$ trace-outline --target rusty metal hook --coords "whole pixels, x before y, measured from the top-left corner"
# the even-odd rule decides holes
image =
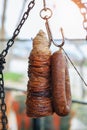
[[[45,24],[48,36],[49,40],[49,45],[50,47],[52,42],[56,47],[58,47],[62,48],[62,47],[64,44],[65,40],[63,32],[63,30],[61,27],[60,31],[61,29],[62,41],[62,42],[59,46],[58,44],[54,42],[51,31],[48,19],[50,19],[52,17],[52,13],[53,14],[51,9],[46,7],[46,2],[47,1],[43,0],[43,4],[44,8],[40,11],[40,17],[46,21]],[[48,14],[47,15],[47,13],[48,13]]]
[[[58,47],[62,48],[65,42],[64,33],[63,32],[63,28],[60,28],[61,33],[62,37],[62,43],[60,45],[54,42],[54,41],[51,31],[50,26],[48,20],[46,20],[46,23],[45,23],[48,35],[50,46],[52,42],[56,47]]]
[[[57,47],[58,47],[62,48],[65,42],[64,33],[63,32],[63,28],[60,28],[61,33],[62,37],[62,43],[60,45],[54,42],[53,38],[52,40],[53,44]]]

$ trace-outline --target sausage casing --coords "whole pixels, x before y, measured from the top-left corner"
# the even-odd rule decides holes
[[[52,96],[51,92],[50,77],[50,62],[51,52],[49,48],[49,43],[44,32],[41,29],[39,32],[33,40],[33,47],[31,51],[29,56],[28,75],[29,78],[27,86],[27,90],[26,107],[26,113],[28,117],[36,118],[46,116],[52,115],[53,111],[52,106]]]
[[[68,69],[65,56],[64,55],[61,49],[58,51],[54,52],[51,58],[51,68],[52,82],[53,102],[53,107],[55,112],[60,116],[65,116],[70,112],[71,102],[71,98],[70,83]]]

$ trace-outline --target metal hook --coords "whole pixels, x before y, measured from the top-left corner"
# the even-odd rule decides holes
[[[51,9],[46,7],[46,2],[47,1],[43,0],[43,4],[44,8],[40,11],[40,17],[45,20],[46,20],[45,24],[48,36],[49,40],[49,46],[51,46],[51,42],[56,46],[62,48],[62,46],[63,46],[65,41],[63,31],[62,27],[61,29],[60,29],[62,37],[62,42],[59,46],[58,44],[54,42],[51,31],[48,19],[50,19],[52,16],[52,10]],[[48,15],[47,13],[48,11]]]
[[[57,43],[56,44],[52,38],[52,40],[53,44],[57,47],[63,48],[61,47],[64,45],[65,41],[63,30],[63,28],[60,28],[61,33],[62,37],[62,42],[59,46]]]
[[[46,7],[46,2],[47,1],[43,0],[43,5],[45,9]]]
[[[45,24],[48,36],[49,40],[49,48],[51,45],[52,40],[53,41],[52,35],[50,27],[48,20],[47,18]]]
[[[62,42],[59,46],[58,44],[54,42],[51,31],[48,20],[46,18],[46,23],[45,23],[48,35],[49,39],[50,46],[49,44],[50,47],[51,43],[51,42],[57,47],[58,47],[62,48],[65,42],[65,40],[63,30],[61,27],[60,29],[62,37]]]

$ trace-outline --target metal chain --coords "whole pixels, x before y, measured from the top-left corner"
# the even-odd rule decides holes
[[[83,15],[83,13],[81,13],[84,17],[83,23],[83,27],[86,31],[86,41],[87,39],[87,8],[85,9],[86,11]]]
[[[86,41],[87,39],[87,1],[85,4],[83,1],[83,4],[81,0],[73,0],[71,1],[75,2],[75,4],[79,7],[80,11],[83,16],[84,20],[83,21],[83,27],[86,31]]]
[[[80,11],[83,16],[84,20],[83,21],[83,27],[86,31],[86,41],[87,39],[87,3],[81,3],[85,6],[81,8],[80,7]]]
[[[7,44],[6,49],[3,50],[0,55],[0,130],[7,130],[8,128],[8,120],[6,114],[6,109],[7,109],[5,101],[5,95],[4,86],[4,82],[3,73],[4,65],[6,62],[5,61],[5,57],[7,54],[9,49],[14,43],[15,38],[17,37],[20,32],[21,28],[25,22],[29,15],[30,10],[34,7],[35,3],[35,0],[33,0],[29,3],[27,11],[24,13],[22,18],[19,24],[15,30],[11,39],[8,40]]]
[[[4,85],[3,74],[4,65],[2,64],[5,64],[5,59],[3,57],[2,58],[0,54],[0,130],[7,130],[7,126],[8,128],[7,124],[8,122],[6,114],[6,106],[4,98],[5,99]]]
[[[4,58],[7,54],[10,47],[14,44],[14,40],[18,35],[19,34],[22,27],[29,15],[30,10],[34,7],[35,3],[35,0],[33,0],[29,3],[27,11],[25,12],[19,24],[15,30],[11,39],[8,40],[6,49],[4,49],[1,53],[1,54]]]

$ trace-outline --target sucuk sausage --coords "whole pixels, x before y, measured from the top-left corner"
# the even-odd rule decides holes
[[[27,86],[27,90],[26,107],[26,113],[28,117],[35,118],[49,116],[53,114],[52,101],[51,87],[50,82],[50,62],[51,52],[49,47],[49,43],[46,37],[46,35],[41,29],[39,32],[33,40],[33,47],[30,53],[28,60],[28,78],[29,78]]]
[[[69,114],[71,106],[71,98],[70,83],[68,69],[66,62],[66,59],[61,49],[59,49],[59,51],[54,52],[51,58],[51,69],[52,79],[53,99],[53,106],[54,110],[56,113],[57,114],[60,116],[65,116]]]

